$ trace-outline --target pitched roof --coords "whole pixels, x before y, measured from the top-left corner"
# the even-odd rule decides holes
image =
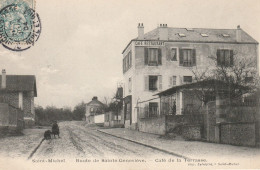
[[[168,31],[168,39],[173,41],[194,42],[222,42],[233,43],[237,43],[236,38],[236,33],[237,29],[219,29],[199,28],[189,28],[191,29],[183,28],[177,28],[167,27]],[[149,32],[144,35],[144,39],[151,40],[158,40],[159,38],[159,29],[161,28],[157,28]],[[241,43],[259,43],[243,30],[241,28]],[[182,37],[178,33],[186,35]],[[203,36],[200,34],[206,34],[209,36]],[[228,36],[223,36],[223,34],[226,35],[230,35]]]
[[[91,105],[95,104],[93,105],[97,104],[103,107],[105,106],[103,103],[98,100],[92,100],[86,104],[87,106]]]
[[[6,75],[6,90],[9,91],[16,91],[14,92],[21,91],[34,91],[34,96],[37,97],[36,79],[34,75]],[[2,75],[0,75],[0,83],[2,80]]]
[[[237,29],[221,29],[201,28],[178,28],[168,27],[162,29],[168,29],[168,40],[165,41],[179,42],[210,43],[245,43],[258,44],[258,42],[254,39],[242,29],[241,30],[241,41],[239,42],[236,41],[236,33]],[[144,34],[144,40],[159,40],[159,27],[158,27],[153,30]],[[133,41],[138,40],[138,38],[133,38],[123,51],[123,53],[130,44]],[[206,34],[209,36],[203,36],[200,34]],[[178,34],[183,34],[186,36],[181,36]],[[229,36],[224,36],[224,35],[228,35]]]

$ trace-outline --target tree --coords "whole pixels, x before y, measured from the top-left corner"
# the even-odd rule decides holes
[[[82,102],[75,106],[73,112],[73,119],[76,120],[83,120],[85,119],[86,107],[86,102],[85,104],[82,100]]]
[[[217,92],[221,92],[226,97],[233,99],[239,97],[243,94],[256,91],[259,87],[259,77],[256,65],[257,63],[255,59],[250,57],[240,56],[235,52],[232,52],[232,56],[226,61],[220,60],[220,57],[214,56],[207,57],[210,59],[207,67],[200,68],[198,67],[194,67],[190,69],[194,76],[196,82],[200,82],[208,80],[216,80],[221,81],[223,86],[226,85],[226,90],[220,88],[221,83],[216,86],[213,84],[212,86],[207,86],[201,83],[198,89],[193,91],[196,92],[196,96],[202,101],[202,104],[206,104],[210,100],[210,96],[216,95]]]
[[[68,107],[61,108],[57,108],[54,106],[48,106],[45,108],[44,108],[40,106],[36,106],[35,108],[36,124],[41,125],[49,125],[55,120],[60,120],[58,121],[65,120],[72,120],[72,113],[70,108]]]

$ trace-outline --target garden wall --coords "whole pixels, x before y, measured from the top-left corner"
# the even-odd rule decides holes
[[[165,120],[165,116],[161,116],[163,117],[157,117],[143,118],[139,119],[138,126],[139,131],[144,132],[156,134],[162,135],[166,134],[166,127]]]

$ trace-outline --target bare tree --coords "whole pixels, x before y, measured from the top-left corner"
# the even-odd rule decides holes
[[[232,56],[227,60],[222,60],[215,56],[209,56],[208,58],[210,59],[208,63],[208,67],[198,68],[199,67],[194,67],[190,69],[194,76],[196,82],[202,82],[206,80],[217,80],[218,82],[223,82],[222,85],[226,87],[224,94],[230,98],[235,98],[240,96],[245,93],[256,91],[259,87],[259,77],[257,69],[257,64],[256,60],[250,57],[239,57],[237,53],[233,52]],[[200,83],[194,91],[196,95],[202,102],[203,105],[208,102],[210,97],[223,89],[219,88],[219,83],[217,87],[216,84],[209,85],[211,84],[206,84]]]

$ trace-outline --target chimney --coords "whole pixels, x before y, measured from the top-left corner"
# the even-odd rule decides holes
[[[241,31],[240,25],[238,25],[236,31],[236,40],[237,42],[241,42],[241,35],[242,29]]]
[[[143,23],[139,23],[138,26],[138,39],[140,40],[144,39],[144,28]]]
[[[159,27],[159,40],[168,40],[168,31],[167,24],[160,24]]]
[[[6,70],[4,69],[2,69],[2,77],[1,88],[4,89],[6,88]]]
[[[98,98],[99,97],[95,96],[91,99],[94,100],[98,100]]]

